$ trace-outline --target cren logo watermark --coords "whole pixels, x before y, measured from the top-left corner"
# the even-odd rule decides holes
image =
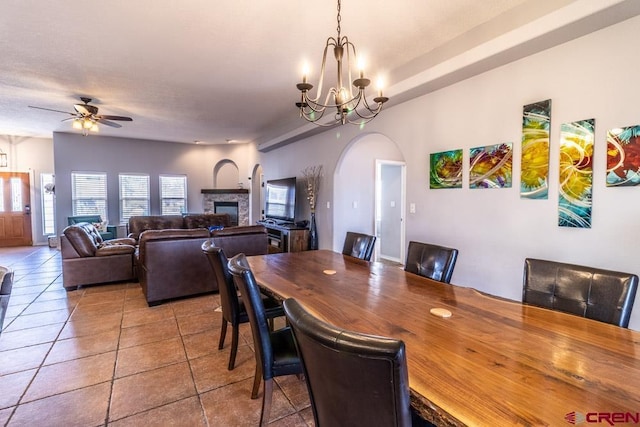
[[[569,423],[575,425],[586,423],[598,424],[605,423],[611,426],[622,423],[627,424],[640,424],[640,412],[590,412],[585,414],[573,411],[566,414],[564,418]]]

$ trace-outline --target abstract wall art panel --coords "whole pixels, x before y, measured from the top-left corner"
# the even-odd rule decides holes
[[[591,228],[593,168],[592,164],[595,134],[595,119],[589,119],[561,125],[559,155],[559,195],[558,226],[584,228]]]
[[[640,184],[640,126],[631,126],[607,131],[607,163],[606,186],[634,186]]]
[[[523,123],[521,165],[521,177],[520,194],[521,198],[534,199],[548,199],[549,139],[551,104],[551,99],[532,104],[525,105],[523,109]]]
[[[503,143],[489,146],[473,148],[470,151],[470,159],[469,184],[470,188],[511,188],[512,184],[512,161],[513,143]]]
[[[430,154],[430,189],[457,188],[462,188],[462,169],[463,149],[449,151]]]

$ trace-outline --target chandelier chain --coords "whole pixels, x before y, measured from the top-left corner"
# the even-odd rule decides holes
[[[337,5],[337,24],[338,40],[339,42],[341,31],[341,24],[340,26],[341,20],[341,16],[340,12],[341,10],[341,2],[342,1],[338,0]]]

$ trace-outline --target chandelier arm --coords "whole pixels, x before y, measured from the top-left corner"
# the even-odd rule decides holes
[[[348,40],[347,36],[343,36],[341,41],[346,50],[347,62],[349,89],[350,98],[352,99],[355,98],[353,91],[353,86],[352,82],[354,81],[352,77],[352,70],[350,50],[349,47],[351,47],[353,54],[354,61],[357,61],[357,56],[355,46]]]

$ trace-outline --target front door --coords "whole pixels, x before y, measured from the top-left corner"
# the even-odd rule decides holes
[[[28,173],[9,172],[2,172],[0,175],[0,247],[15,246],[32,246],[30,188],[30,181]]]

